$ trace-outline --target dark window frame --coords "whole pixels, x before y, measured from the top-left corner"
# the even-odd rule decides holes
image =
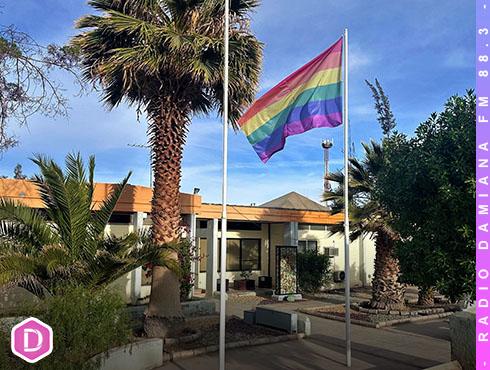
[[[243,269],[243,241],[258,241],[258,269],[252,269],[252,271],[261,271],[262,267],[262,263],[261,259],[262,255],[262,239],[258,238],[227,238],[227,241],[239,241],[240,247],[239,265],[239,269],[235,269],[229,270],[227,265],[227,272],[235,272],[250,271],[250,269]],[[218,238],[218,272],[220,272],[221,250],[220,245],[221,247],[221,238]]]
[[[300,239],[302,240],[298,240],[298,252],[301,253],[305,251],[313,250],[314,249],[309,249],[309,244],[311,243],[315,243],[315,248],[314,250],[317,254],[318,252],[319,244],[318,240],[314,239]],[[301,242],[305,242],[305,247],[304,251],[300,251],[299,248],[299,243]]]
[[[115,212],[113,213],[112,213],[108,222],[109,225],[131,225],[131,213],[123,212]]]
[[[262,225],[260,222],[246,221],[227,221],[227,231],[261,231],[262,229]],[[221,220],[218,220],[218,231],[221,231]]]

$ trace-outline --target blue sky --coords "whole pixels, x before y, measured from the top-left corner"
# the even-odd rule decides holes
[[[361,142],[380,138],[381,133],[377,121],[370,92],[363,80],[378,78],[389,95],[399,130],[411,135],[416,127],[434,111],[439,111],[448,97],[455,94],[464,94],[467,88],[474,88],[474,59],[475,45],[473,33],[475,22],[474,2],[455,0],[438,1],[418,0],[393,1],[385,0],[300,0],[265,0],[253,17],[252,26],[257,36],[266,45],[260,95],[336,41],[346,26],[350,30],[350,109],[351,135],[358,156],[362,156]],[[68,76],[61,76],[71,108],[69,117],[54,119],[37,116],[32,118],[28,128],[11,127],[20,140],[20,145],[4,154],[0,161],[0,174],[11,174],[15,164],[22,163],[26,174],[34,174],[35,168],[28,159],[34,153],[43,153],[61,161],[68,151],[81,151],[84,155],[95,154],[97,160],[96,181],[112,182],[121,180],[130,169],[134,172],[130,183],[147,185],[149,181],[149,163],[147,149],[130,148],[128,144],[145,144],[146,121],[142,118],[139,123],[134,109],[122,106],[109,112],[100,104],[97,92],[81,97],[74,96],[76,89]],[[340,168],[342,161],[342,127],[318,129],[288,139],[285,150],[278,153],[264,166],[242,134],[231,132],[229,159],[229,201],[236,204],[261,203],[290,191],[297,191],[318,201],[321,195],[323,170],[321,140],[329,137],[336,143],[331,154],[332,169]],[[83,0],[0,0],[3,5],[0,24],[13,24],[32,35],[41,43],[65,43],[75,32],[73,22],[82,15],[93,12]],[[218,116],[194,117],[184,154],[182,191],[190,192],[199,186],[205,202],[219,202],[221,187],[221,122]]]

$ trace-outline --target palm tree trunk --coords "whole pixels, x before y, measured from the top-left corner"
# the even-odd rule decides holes
[[[433,287],[419,287],[418,298],[418,305],[427,306],[432,306],[434,305],[435,291]]]
[[[169,99],[161,104],[157,114],[150,115],[149,135],[152,152],[152,162],[154,173],[154,182],[151,217],[152,221],[152,240],[157,244],[173,242],[181,237],[181,218],[179,201],[181,174],[181,164],[183,148],[185,142],[188,119],[184,110],[178,108],[176,104]],[[178,321],[183,318],[180,300],[180,284],[179,277],[173,272],[166,268],[155,266],[152,272],[152,279],[150,299],[145,322],[145,330],[149,336],[165,336],[168,331],[172,321]],[[176,251],[169,257],[178,261],[178,255]]]
[[[405,306],[404,302],[405,286],[398,281],[400,269],[399,262],[394,253],[394,241],[386,232],[378,231],[375,242],[376,249],[375,266],[372,287],[372,297],[370,305],[373,308],[385,310],[398,310]]]

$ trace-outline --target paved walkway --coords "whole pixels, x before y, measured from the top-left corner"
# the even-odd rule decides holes
[[[411,323],[385,329],[376,329],[352,325],[352,369],[359,370],[370,369],[403,370],[422,369],[450,361],[450,353],[449,332],[447,320],[437,320],[428,322]],[[305,340],[227,350],[227,370],[278,370],[282,369],[299,370],[330,370],[345,369],[344,323],[310,316],[312,327],[312,336]],[[164,366],[158,370],[213,370],[218,368],[218,353],[181,360]],[[235,314],[246,306],[243,302],[239,304],[229,303],[230,314]],[[295,305],[285,303],[281,308],[295,309]],[[310,301],[308,305],[321,305],[320,302]]]

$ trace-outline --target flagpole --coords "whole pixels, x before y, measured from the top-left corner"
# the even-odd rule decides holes
[[[349,202],[349,197],[348,193],[349,189],[349,164],[349,129],[348,106],[348,29],[345,28],[343,38],[343,61],[344,65],[343,92],[343,111],[344,133],[344,229],[345,269],[345,328],[346,350],[346,363],[347,367],[351,367],[351,329],[350,306],[350,270],[349,241],[349,214],[348,210]]]
[[[224,70],[223,93],[223,169],[222,192],[222,209],[221,232],[221,254],[220,269],[221,273],[220,280],[220,318],[219,341],[219,370],[225,370],[225,354],[226,298],[226,272],[227,220],[227,171],[228,149],[228,91],[229,69],[229,0],[225,0],[225,12],[224,16],[225,20],[224,35]]]

